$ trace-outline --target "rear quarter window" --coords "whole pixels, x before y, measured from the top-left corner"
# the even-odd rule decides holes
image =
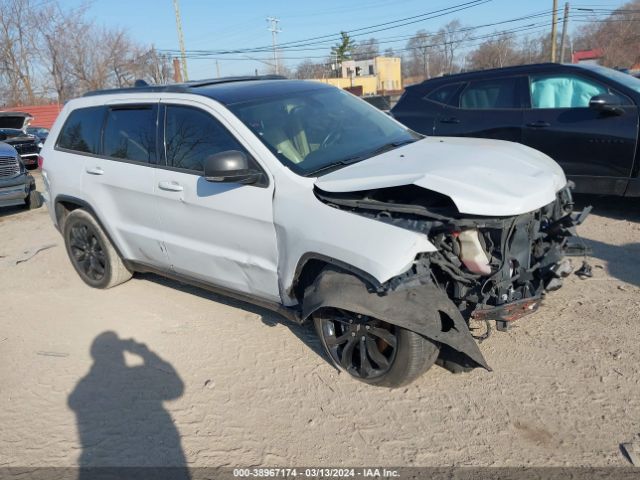
[[[429,93],[423,98],[430,101],[446,105],[450,105],[455,95],[459,90],[462,84],[460,83],[456,83],[454,84],[450,84],[439,87]]]
[[[90,107],[86,108],[82,108],[72,111],[63,126],[56,145],[59,148],[81,153],[99,154],[100,142],[100,134],[105,112],[105,107]]]

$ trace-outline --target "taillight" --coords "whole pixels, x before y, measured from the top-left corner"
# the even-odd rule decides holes
[[[40,155],[39,154],[37,160],[38,168],[41,169],[42,169],[44,161],[44,158]]]

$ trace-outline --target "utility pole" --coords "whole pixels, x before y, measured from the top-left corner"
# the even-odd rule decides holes
[[[557,8],[558,0],[553,0],[552,24],[551,37],[551,61],[552,63],[556,62],[557,38]]]
[[[179,7],[178,0],[173,0],[174,8],[175,12],[176,22],[179,44],[181,52],[181,60],[183,73],[183,77],[184,81],[188,81],[187,65],[186,60],[186,55],[182,25]]]
[[[565,60],[566,40],[568,24],[569,12],[569,4],[567,1],[564,8],[563,25],[561,39],[560,58],[559,60],[562,64]]]
[[[267,17],[267,22],[269,22],[268,30],[271,31],[272,35],[273,59],[275,71],[275,75],[279,73],[279,68],[277,52],[277,34],[282,31],[278,28],[279,19],[274,17]]]
[[[217,78],[220,78],[220,69],[218,60],[216,58],[216,68]]]

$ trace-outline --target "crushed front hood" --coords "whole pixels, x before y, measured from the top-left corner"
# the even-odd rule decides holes
[[[359,191],[413,184],[449,196],[461,213],[488,216],[504,216],[517,215],[532,211],[555,201],[556,193],[566,185],[566,178],[560,166],[549,157],[533,149],[517,143],[484,139],[444,137],[429,137],[338,170],[318,178],[314,184],[321,190],[335,193]]]

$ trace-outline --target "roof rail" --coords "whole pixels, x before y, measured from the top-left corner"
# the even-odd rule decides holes
[[[262,80],[282,80],[287,78],[280,75],[262,75],[260,76],[243,76],[225,77],[192,81],[184,83],[164,85],[150,85],[143,80],[136,80],[133,87],[128,87],[98,90],[86,92],[83,97],[101,95],[115,93],[160,92],[187,93],[190,88],[194,88],[219,84],[235,82]]]
[[[244,81],[267,80],[279,80],[286,79],[286,77],[279,75],[258,75],[254,76],[242,76],[224,77],[209,79],[199,80],[187,82],[182,85],[189,87],[199,87],[218,84]]]
[[[172,84],[170,85],[155,85],[135,87],[128,87],[108,89],[90,91],[85,93],[83,97],[109,94],[116,93],[131,93],[154,92],[169,92],[184,93],[189,91],[183,84]]]

